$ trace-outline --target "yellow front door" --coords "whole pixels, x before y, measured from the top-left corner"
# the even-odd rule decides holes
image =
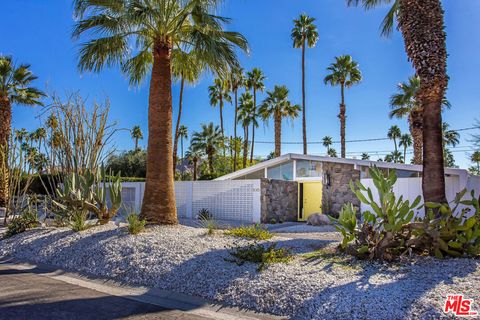
[[[301,200],[301,205],[299,209],[299,220],[306,221],[311,214],[318,213],[322,212],[322,182],[303,182],[301,187],[302,192],[299,193],[299,195],[304,197],[299,199],[299,203]]]

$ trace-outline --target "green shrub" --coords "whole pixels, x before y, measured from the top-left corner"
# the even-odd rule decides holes
[[[247,226],[243,226],[235,228],[225,231],[225,235],[233,236],[237,237],[248,238],[258,240],[265,240],[269,239],[273,237],[273,234],[264,227],[258,224],[254,224],[256,225]]]
[[[70,218],[69,225],[72,230],[76,232],[78,232],[86,230],[92,226],[91,224],[87,223],[87,219],[88,213],[87,213],[83,211],[77,210],[72,213],[72,214]]]
[[[146,220],[142,220],[140,219],[138,214],[134,213],[132,213],[127,216],[126,220],[128,224],[128,232],[133,235],[137,235],[145,230]]]
[[[204,208],[200,209],[197,216],[197,219],[202,220],[209,220],[213,218],[213,216],[208,209]]]
[[[273,218],[270,220],[270,224],[276,224],[277,222],[275,218]]]
[[[276,249],[276,243],[266,246],[260,244],[252,245],[245,248],[237,248],[230,252],[230,255],[235,258],[232,260],[225,259],[228,261],[237,263],[238,265],[242,265],[246,262],[249,262],[259,264],[257,271],[261,271],[265,268],[267,264],[278,263],[287,263],[291,261],[293,257],[289,249],[283,247]]]
[[[29,229],[37,227],[39,224],[38,213],[35,207],[31,205],[30,199],[27,206],[23,208],[20,216],[15,217],[9,222],[7,226],[7,230],[4,236],[9,237],[21,233]]]
[[[125,152],[119,155],[114,155],[109,158],[107,164],[107,170],[110,171],[111,170],[115,175],[120,174],[125,177],[144,178],[146,177],[146,150],[133,150],[131,151]]]

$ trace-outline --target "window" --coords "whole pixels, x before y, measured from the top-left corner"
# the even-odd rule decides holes
[[[297,178],[308,177],[321,177],[322,175],[322,166],[321,162],[305,160],[297,160],[296,163],[296,176]]]
[[[293,180],[293,162],[288,162],[283,164],[268,168],[267,171],[267,178],[269,179],[284,180]]]

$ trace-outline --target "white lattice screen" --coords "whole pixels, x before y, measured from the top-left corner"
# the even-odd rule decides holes
[[[227,180],[223,181],[199,181],[175,182],[175,191],[178,217],[185,218],[196,218],[198,211],[204,208],[209,210],[216,219],[241,221],[246,222],[260,222],[260,212],[261,208],[260,199],[260,180]],[[124,183],[124,190],[132,188],[136,191],[127,190],[124,200],[129,200],[125,204],[131,205],[132,195],[135,200],[133,201],[135,209],[140,210],[143,197],[145,183]]]

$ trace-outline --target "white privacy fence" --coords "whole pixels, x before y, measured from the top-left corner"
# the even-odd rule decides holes
[[[196,218],[198,213],[202,209],[208,209],[215,219],[229,220],[233,220],[245,222],[260,222],[261,203],[260,202],[260,180],[226,180],[224,181],[183,181],[175,182],[175,188],[177,211],[178,217],[183,218]],[[141,182],[130,182],[128,183],[123,183],[122,198],[124,206],[123,211],[129,210],[128,208],[139,211],[143,200],[143,195],[145,187],[145,183]]]
[[[459,176],[447,176],[445,181],[446,185],[446,197],[449,202],[453,201],[457,193],[466,188],[468,191],[475,190],[476,197],[478,198],[480,190],[480,177],[476,176],[472,176],[468,177],[467,183],[462,185]],[[393,190],[397,198],[403,196],[404,200],[414,201],[417,196],[422,196],[422,178],[399,178],[395,184]],[[371,178],[366,179],[361,179],[361,183],[367,188],[372,189],[373,198],[378,202],[379,196]],[[373,211],[371,207],[362,203],[361,208],[361,212],[368,210]],[[416,216],[423,216],[424,212],[423,210],[419,210]],[[464,196],[468,199],[469,194]]]

